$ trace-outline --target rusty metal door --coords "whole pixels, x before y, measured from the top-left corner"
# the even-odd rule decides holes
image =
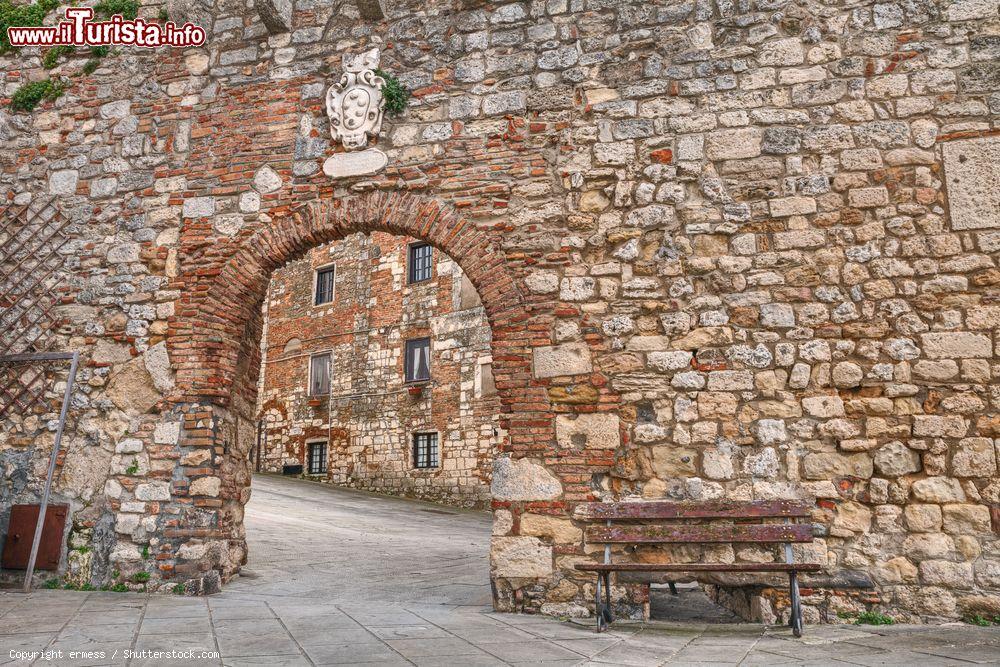
[[[2,567],[9,569],[27,569],[29,564],[33,539],[38,520],[40,506],[36,504],[19,504],[12,506],[8,528],[2,556]],[[70,506],[64,504],[48,505],[35,564],[36,569],[57,570],[61,559],[66,522]]]

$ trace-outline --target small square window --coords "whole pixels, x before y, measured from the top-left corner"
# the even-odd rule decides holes
[[[426,381],[430,379],[430,338],[420,338],[406,341],[404,366],[405,378],[405,382],[415,382]]]
[[[439,467],[438,439],[438,433],[415,433],[413,436],[413,467],[419,469],[434,468]]]
[[[323,474],[327,472],[327,442],[314,442],[308,444],[308,453],[307,468],[308,474],[312,475]]]
[[[317,270],[316,275],[314,305],[319,305],[331,302],[333,301],[334,291],[335,267],[331,266]]]
[[[332,358],[329,353],[318,355],[310,357],[309,395],[314,396],[328,395],[330,392],[330,385]]]
[[[415,283],[422,282],[431,279],[432,275],[432,247],[428,244],[414,244],[409,246],[409,283]]]

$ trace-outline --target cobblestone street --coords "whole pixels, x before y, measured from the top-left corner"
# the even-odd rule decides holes
[[[39,591],[29,596],[8,592],[0,594],[0,664],[28,664],[12,651],[64,651],[63,658],[34,664],[85,665],[120,664],[147,665],[314,665],[335,664],[424,665],[664,665],[937,665],[1000,664],[1000,630],[955,624],[946,626],[807,626],[805,638],[795,641],[787,630],[750,624],[658,623],[643,627],[622,625],[603,635],[596,635],[589,622],[575,623],[534,616],[492,613],[486,557],[490,523],[487,514],[447,509],[424,503],[385,498],[276,477],[257,477],[246,517],[251,551],[248,575],[228,585],[223,593],[205,599],[102,592]],[[188,651],[216,653],[222,658],[184,659],[127,659],[125,650]],[[105,652],[105,658],[69,660],[69,651]]]

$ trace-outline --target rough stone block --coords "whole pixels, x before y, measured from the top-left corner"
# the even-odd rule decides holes
[[[190,485],[189,490],[189,494],[193,496],[197,496],[218,497],[221,487],[221,479],[213,476],[208,476],[195,479]]]
[[[697,476],[697,450],[682,448],[672,445],[659,445],[652,447],[653,469],[658,479],[663,480],[680,477]]]
[[[920,437],[959,437],[966,434],[968,427],[968,421],[960,415],[948,415],[944,416],[930,415],[915,415],[913,425],[913,435]]]
[[[254,7],[269,33],[278,34],[290,31],[292,23],[292,0],[254,0]],[[375,0],[360,3],[368,5],[377,4]]]
[[[942,527],[942,511],[940,506],[929,504],[919,504],[911,503],[905,507],[904,512],[906,523],[906,528],[911,532],[928,532],[933,533],[940,532]]]
[[[135,496],[138,500],[147,501],[164,501],[170,499],[170,483],[157,481],[138,484],[135,489]]]
[[[593,297],[596,291],[596,280],[591,277],[570,277],[565,278],[561,281],[560,298],[566,301],[585,301]]]
[[[514,578],[532,578],[547,577],[552,574],[552,547],[544,544],[538,537],[522,537],[492,537],[491,542],[491,569],[495,576]]]
[[[582,414],[574,416],[559,415],[556,420],[556,437],[559,447],[568,450],[616,449],[621,443],[621,438],[619,432],[619,419],[617,415],[605,413],[596,414]]]
[[[75,194],[79,177],[79,172],[75,170],[61,170],[52,172],[49,178],[48,189],[49,194],[56,195],[71,195]]]
[[[965,332],[938,332],[921,334],[921,346],[925,354],[932,359],[949,358],[964,358],[977,357],[988,358],[992,356],[993,352],[991,339],[988,335]]]
[[[917,480],[911,487],[912,494],[917,500],[932,503],[964,502],[966,497],[958,481],[954,479],[938,476]]]
[[[650,367],[662,372],[668,372],[682,370],[690,368],[693,357],[692,353],[688,351],[668,351],[664,352],[649,352],[647,355],[647,362]]]
[[[532,513],[521,514],[520,521],[520,530],[522,535],[547,538],[554,544],[573,544],[581,542],[583,537],[582,529],[574,525],[570,519]]]
[[[537,347],[533,351],[533,371],[536,378],[548,378],[569,375],[575,375],[589,373],[593,370],[590,351],[587,345],[583,343],[566,343],[561,345]]]
[[[944,179],[946,184],[952,229],[958,230],[971,229],[1000,228],[1000,170],[996,169],[1000,161],[1000,137],[986,137],[982,138],[945,142],[942,146],[944,162]]]
[[[708,376],[708,389],[711,391],[732,391],[749,390],[753,389],[753,374],[749,371],[711,371]]]
[[[760,46],[757,55],[758,63],[762,66],[786,66],[802,64],[805,60],[805,50],[801,39],[793,38],[780,39],[767,42]]]
[[[815,480],[830,479],[838,477],[855,477],[865,479],[872,477],[873,467],[873,461],[870,454],[848,454],[832,453],[809,453],[803,459],[803,473],[806,478]]]
[[[263,165],[256,172],[252,182],[254,189],[263,194],[268,194],[276,191],[280,189],[282,185],[282,179],[269,165]]]
[[[803,398],[801,402],[806,413],[811,416],[821,418],[827,418],[840,417],[845,415],[845,410],[843,401],[839,396],[833,395],[823,395]]]
[[[920,563],[919,570],[920,580],[924,585],[939,586],[956,589],[965,589],[972,588],[973,573],[971,564],[964,562],[953,562],[942,560],[928,560]]]
[[[952,457],[952,473],[958,477],[984,477],[991,478],[997,476],[997,465],[995,449],[991,438],[974,437],[961,439]]]
[[[1000,0],[950,0],[947,4],[945,15],[948,21],[965,21],[989,18],[996,18],[998,10],[1000,6]]]
[[[737,129],[716,131],[708,134],[705,140],[705,155],[712,160],[724,160],[756,157],[761,154],[761,144],[764,132],[760,129],[751,127]]]
[[[908,474],[918,472],[921,468],[921,461],[919,453],[907,447],[902,442],[894,441],[885,445],[875,453],[874,464],[879,473],[887,477],[898,477]]]
[[[559,286],[559,278],[557,274],[549,271],[533,271],[526,276],[525,283],[529,290],[534,293],[541,294],[547,294],[555,292]]]
[[[215,200],[211,197],[194,197],[185,200],[183,204],[183,216],[187,218],[194,218],[209,217],[215,214]]]
[[[943,506],[943,528],[945,532],[957,535],[970,535],[987,533],[991,532],[991,518],[990,509],[984,505],[972,504],[949,504]]]
[[[871,208],[888,205],[889,201],[888,190],[884,187],[874,187],[870,188],[862,188],[852,189],[848,194],[848,201],[850,206],[857,208]]]
[[[520,501],[549,500],[560,498],[562,492],[562,486],[558,479],[541,464],[528,459],[513,459],[504,455],[494,460],[491,487],[492,497],[497,500]]]
[[[786,217],[796,215],[806,215],[815,213],[817,209],[816,199],[810,197],[789,197],[769,200],[770,212],[773,217]]]

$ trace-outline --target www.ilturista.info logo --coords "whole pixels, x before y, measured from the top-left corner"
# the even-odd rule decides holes
[[[188,22],[181,26],[169,21],[162,24],[149,22],[139,18],[128,20],[119,15],[113,15],[109,21],[92,21],[93,9],[85,7],[70,7],[65,10],[66,19],[51,27],[21,27],[11,26],[7,28],[9,42],[13,47],[71,45],[82,46],[120,45],[153,48],[164,46],[178,47],[199,46],[204,43],[206,34],[202,27]]]

